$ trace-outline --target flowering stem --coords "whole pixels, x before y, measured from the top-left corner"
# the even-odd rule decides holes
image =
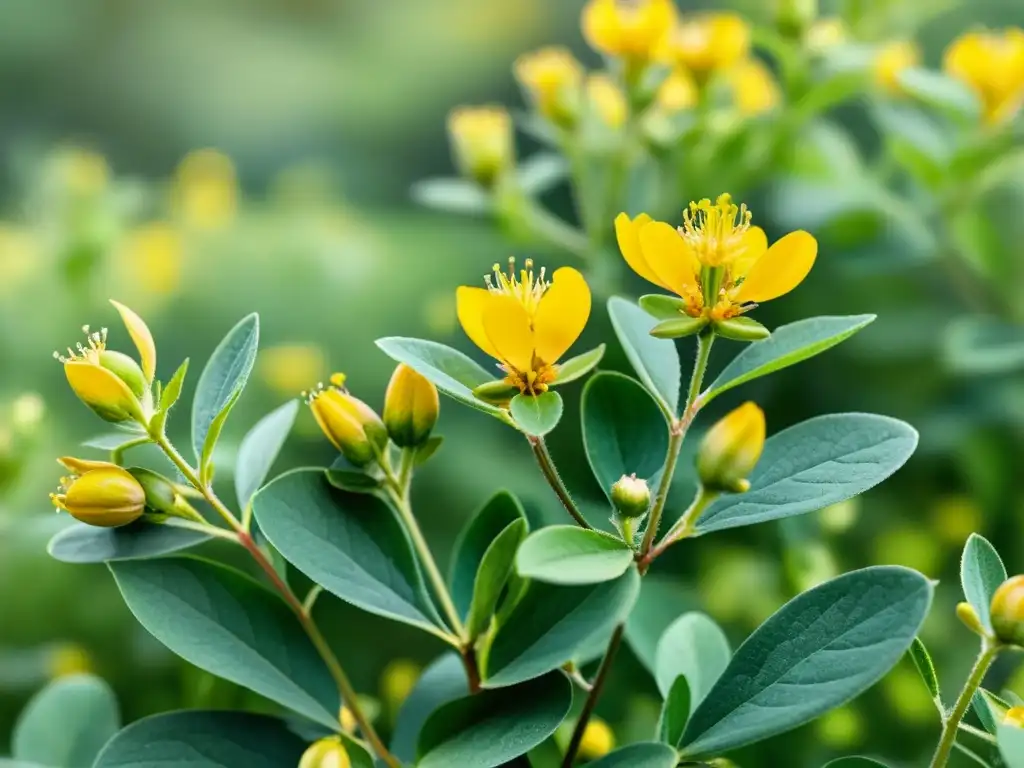
[[[571,497],[557,470],[543,438],[539,436],[527,436],[538,464],[545,478],[566,510],[580,526],[586,529],[592,529],[591,525],[587,522]]]
[[[951,754],[961,722],[988,669],[1000,651],[1001,645],[984,638],[981,651],[957,699],[953,709],[944,720],[942,733],[935,753],[930,764],[930,768],[944,768]]]
[[[690,535],[696,522],[707,507],[719,497],[719,493],[708,490],[701,486],[696,497],[682,516],[669,530],[658,544],[652,548],[646,557],[641,561],[640,566],[645,569],[672,544]]]
[[[621,644],[625,625],[620,623],[614,630],[599,669],[585,701],[579,718],[574,729],[568,748],[562,763],[562,768],[571,768],[574,762],[585,732],[605,683],[613,661]]]

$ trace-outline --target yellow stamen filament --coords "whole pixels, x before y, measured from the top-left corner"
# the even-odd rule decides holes
[[[86,334],[87,348],[79,341],[74,349],[67,347],[67,356],[55,351],[52,356],[62,364],[74,361],[98,362],[98,354],[106,349],[108,329],[104,327],[95,332],[90,332],[90,325],[84,325],[81,330]]]
[[[487,288],[493,293],[512,296],[520,302],[531,319],[531,324],[540,302],[550,283],[545,279],[546,268],[542,266],[536,276],[533,270],[533,259],[525,259],[524,268],[516,275],[515,264],[515,257],[510,257],[508,263],[508,274],[502,272],[499,264],[495,263],[492,268],[494,276],[485,274],[484,278]]]
[[[743,237],[750,227],[752,215],[745,205],[735,206],[729,194],[721,194],[713,205],[709,199],[704,199],[697,203],[691,202],[688,209],[683,212],[684,223],[679,232],[693,250],[700,263],[712,267],[725,266],[743,252]]]

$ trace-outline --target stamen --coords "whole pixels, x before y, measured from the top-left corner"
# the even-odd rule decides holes
[[[751,225],[752,215],[744,203],[736,207],[729,194],[722,193],[713,205],[707,198],[691,203],[683,213],[684,224],[678,231],[691,247],[701,263],[710,266],[721,266],[727,264],[741,253],[743,237]]]

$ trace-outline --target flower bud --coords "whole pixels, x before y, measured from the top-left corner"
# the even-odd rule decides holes
[[[146,506],[156,512],[177,517],[194,518],[196,513],[183,497],[178,486],[167,478],[149,469],[138,467],[132,467],[127,470],[139,483],[144,489]]]
[[[616,511],[622,516],[628,518],[634,518],[642,516],[648,511],[651,497],[650,490],[646,481],[636,477],[635,473],[630,475],[624,475],[611,486],[611,498]]]
[[[143,514],[146,502],[146,494],[141,484],[126,470],[114,464],[70,459],[61,459],[62,463],[77,473],[78,469],[85,469],[83,474],[62,479],[62,492],[50,495],[52,502],[60,509],[64,510],[83,523],[101,527],[115,527],[134,522]]]
[[[1001,584],[993,596],[990,608],[991,622],[996,635],[999,640],[1009,644],[1024,645],[1024,575],[1018,575],[1010,578]]]
[[[64,363],[65,373],[70,386],[80,400],[104,420],[115,423],[144,420],[141,403],[126,383],[117,375],[101,365],[85,361],[69,360]]]
[[[319,740],[310,745],[302,756],[298,768],[351,768],[351,760],[344,746],[338,737],[328,737]]]
[[[336,373],[331,378],[331,386],[308,394],[307,401],[316,420],[322,431],[349,462],[358,467],[363,467],[376,460],[387,443],[388,433],[379,416],[364,402],[352,396],[344,386],[345,375]]]
[[[955,611],[958,618],[969,630],[981,636],[988,634],[982,625],[979,617],[973,606],[966,602],[961,602],[957,604]]]
[[[818,16],[818,0],[776,0],[776,25],[782,33],[798,38]]]
[[[679,317],[661,321],[651,329],[650,335],[657,338],[668,339],[680,338],[696,334],[702,330],[709,322],[707,316],[691,317],[683,315]]]
[[[751,318],[742,316],[714,321],[714,328],[717,335],[731,340],[752,342],[767,339],[770,335],[770,331],[764,326]]]
[[[438,392],[434,384],[405,364],[399,364],[394,371],[386,391],[383,415],[383,420],[392,441],[398,446],[404,448],[418,447],[428,439],[433,428],[437,421],[439,412],[439,399]]]
[[[750,485],[747,477],[758,463],[764,444],[766,431],[764,413],[754,402],[747,402],[727,415],[712,427],[702,440],[697,459],[698,474],[705,488],[712,491],[740,493],[748,490]]]
[[[572,127],[578,117],[581,85],[583,76],[583,67],[568,50],[562,47],[548,47],[535,52],[524,54],[517,59],[514,65],[514,74],[538,113],[557,124],[566,127]]]
[[[448,119],[448,129],[455,161],[463,175],[475,180],[484,187],[492,187],[498,179],[511,169],[514,163],[513,134],[511,117],[503,107],[461,107],[451,112]]]
[[[584,731],[579,747],[579,756],[586,760],[598,760],[613,750],[615,746],[615,736],[608,724],[595,716],[588,723]]]

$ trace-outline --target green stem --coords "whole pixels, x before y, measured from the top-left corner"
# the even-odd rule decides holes
[[[664,552],[672,544],[691,535],[696,522],[702,514],[719,496],[718,492],[708,490],[701,486],[696,497],[680,519],[673,525],[659,543],[651,549],[647,556],[641,560],[640,565],[644,570],[649,567],[650,563]]]
[[[988,669],[1000,651],[1000,645],[985,639],[981,651],[963,687],[949,716],[944,720],[942,733],[935,753],[930,764],[930,768],[945,768],[955,743],[960,724],[968,708]]]
[[[571,768],[574,762],[587,727],[592,716],[605,683],[613,661],[622,641],[625,625],[620,623],[614,630],[600,667],[585,701],[582,711],[574,729],[568,748],[562,763],[562,768]]]
[[[538,436],[526,436],[529,442],[543,475],[566,510],[580,526],[586,529],[593,528],[586,520],[572,499],[557,470],[543,438]]]

